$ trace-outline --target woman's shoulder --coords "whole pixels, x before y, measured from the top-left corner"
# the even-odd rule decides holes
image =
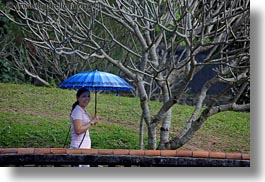
[[[80,118],[81,120],[83,112],[81,107],[78,105],[73,109],[73,111],[71,113],[71,118]]]
[[[72,112],[82,112],[84,110],[78,105],[76,105]]]

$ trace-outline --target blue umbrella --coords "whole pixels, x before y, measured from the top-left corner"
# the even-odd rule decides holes
[[[97,71],[87,72],[82,72],[74,75],[68,78],[58,85],[61,88],[76,89],[76,90],[81,88],[84,87],[88,88],[90,90],[94,90],[95,92],[95,116],[97,113],[96,109],[97,103],[97,91],[100,90],[113,90],[117,91],[124,90],[131,90],[133,87],[126,82],[125,80],[118,76],[111,73],[99,71],[95,70]]]

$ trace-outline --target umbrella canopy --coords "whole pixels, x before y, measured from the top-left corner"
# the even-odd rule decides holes
[[[98,71],[96,70],[97,71],[87,72],[82,72],[74,75],[66,79],[66,80],[59,84],[59,88],[77,89],[84,87],[88,88],[90,90],[117,90],[115,91],[122,90],[131,90],[133,87],[126,82],[125,80],[118,76],[107,72]]]
[[[133,87],[126,82],[125,80],[118,76],[111,73],[99,71],[95,70],[97,71],[87,72],[82,72],[74,75],[68,78],[58,85],[61,88],[75,89],[79,89],[83,87],[87,88],[90,90],[95,90],[95,115],[96,115],[97,95],[97,91],[100,90],[112,90],[116,91],[125,90],[131,90]]]

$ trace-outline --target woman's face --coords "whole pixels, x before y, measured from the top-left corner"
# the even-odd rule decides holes
[[[79,105],[83,108],[85,108],[88,104],[90,101],[90,95],[89,91],[87,92],[85,92],[80,95],[77,99],[79,103]]]

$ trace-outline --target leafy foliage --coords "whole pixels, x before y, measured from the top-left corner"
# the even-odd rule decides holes
[[[1,59],[3,60],[0,60],[0,81],[2,82],[6,82],[21,83],[25,82],[25,74],[17,70],[15,70],[12,68],[13,66],[10,62],[5,59]]]
[[[0,56],[0,81],[2,82],[6,82],[21,83],[26,82],[25,73],[15,68],[15,66],[13,62],[12,63],[12,58],[17,56],[17,54],[11,50],[15,50],[14,46],[19,42],[23,35],[23,34],[20,28],[16,25],[10,22],[6,17],[2,16],[0,16],[0,47],[1,51]],[[0,4],[0,8],[4,8],[4,7],[1,1]]]

